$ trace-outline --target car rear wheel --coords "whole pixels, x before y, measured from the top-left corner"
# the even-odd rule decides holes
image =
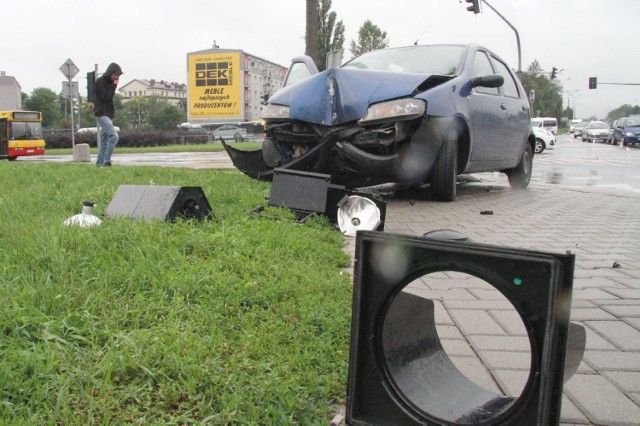
[[[539,154],[543,152],[545,149],[545,145],[543,140],[538,138],[537,137],[535,144],[535,154]]]
[[[440,201],[450,202],[455,200],[456,194],[457,166],[457,159],[458,143],[455,131],[451,131],[444,140],[440,150],[439,156],[432,175],[430,186],[431,195],[433,200]]]
[[[533,162],[533,155],[531,145],[527,143],[519,164],[508,172],[508,179],[511,187],[515,189],[525,189],[528,185],[531,179]]]

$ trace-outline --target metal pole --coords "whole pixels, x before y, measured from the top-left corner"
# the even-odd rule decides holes
[[[98,151],[99,152],[101,140],[100,133],[100,128],[96,121],[96,131],[97,129],[96,136],[96,144]],[[95,64],[94,72],[95,70],[94,78],[97,79],[98,73],[98,64]],[[95,86],[94,89],[94,97],[93,101],[95,106]]]
[[[74,121],[74,116],[72,96],[73,96],[72,84],[72,80],[71,75],[72,75],[71,68],[71,63],[68,64],[69,71],[68,75],[69,75],[68,81],[69,87],[69,102],[70,106],[71,126],[71,133],[72,149],[76,148],[75,147]]]
[[[520,41],[519,34],[516,28],[501,14],[492,6],[485,0],[480,0],[485,4],[492,10],[515,32],[517,44],[518,56],[518,72],[522,72],[521,65],[521,46]]]

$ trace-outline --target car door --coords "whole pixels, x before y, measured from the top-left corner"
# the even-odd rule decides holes
[[[505,138],[504,129],[504,124],[506,117],[506,112],[501,106],[501,97],[499,89],[479,86],[472,89],[469,96],[471,128],[472,136],[471,157],[472,169],[482,170],[500,153],[501,140]],[[481,50],[474,52],[472,78],[496,74],[490,61],[488,53]]]
[[[614,129],[614,144],[622,143],[624,131],[625,121],[624,119],[619,119],[621,120],[618,120],[615,128]]]
[[[500,88],[501,96],[501,106],[506,114],[506,120],[503,133],[504,137],[500,142],[500,154],[497,158],[501,161],[508,161],[515,162],[513,166],[517,165],[521,157],[524,145],[530,132],[530,114],[529,105],[523,90],[518,84],[514,75],[505,63],[493,55],[492,60],[497,74],[503,76],[504,80],[504,85]]]

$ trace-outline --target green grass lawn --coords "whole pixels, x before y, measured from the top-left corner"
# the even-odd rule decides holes
[[[153,152],[209,152],[224,151],[224,147],[219,142],[208,144],[196,144],[174,145],[143,147],[116,147],[115,152],[119,154],[130,153]],[[262,146],[262,142],[251,141],[247,142],[236,143],[230,142],[229,145],[239,149],[250,150],[257,149]],[[46,155],[69,155],[73,153],[72,148],[58,148],[52,149],[46,148]],[[89,148],[92,154],[97,155],[97,148]]]
[[[328,424],[336,404],[344,402],[347,377],[352,287],[348,274],[340,273],[350,260],[342,250],[343,236],[322,217],[313,218],[304,225],[296,224],[285,209],[268,208],[275,220],[248,215],[246,211],[265,203],[270,184],[254,181],[233,170],[198,170],[152,167],[97,168],[76,163],[0,162],[0,417],[0,424],[261,424]],[[80,212],[83,199],[97,202],[94,212],[101,217],[120,184],[201,186],[215,214],[215,220],[146,223],[125,218],[104,218],[102,225],[92,228],[62,227],[63,220]]]

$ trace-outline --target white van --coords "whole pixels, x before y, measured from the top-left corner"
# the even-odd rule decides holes
[[[557,134],[558,128],[558,123],[556,118],[550,117],[537,117],[531,119],[532,127],[541,127],[547,130],[552,132],[554,135]]]

